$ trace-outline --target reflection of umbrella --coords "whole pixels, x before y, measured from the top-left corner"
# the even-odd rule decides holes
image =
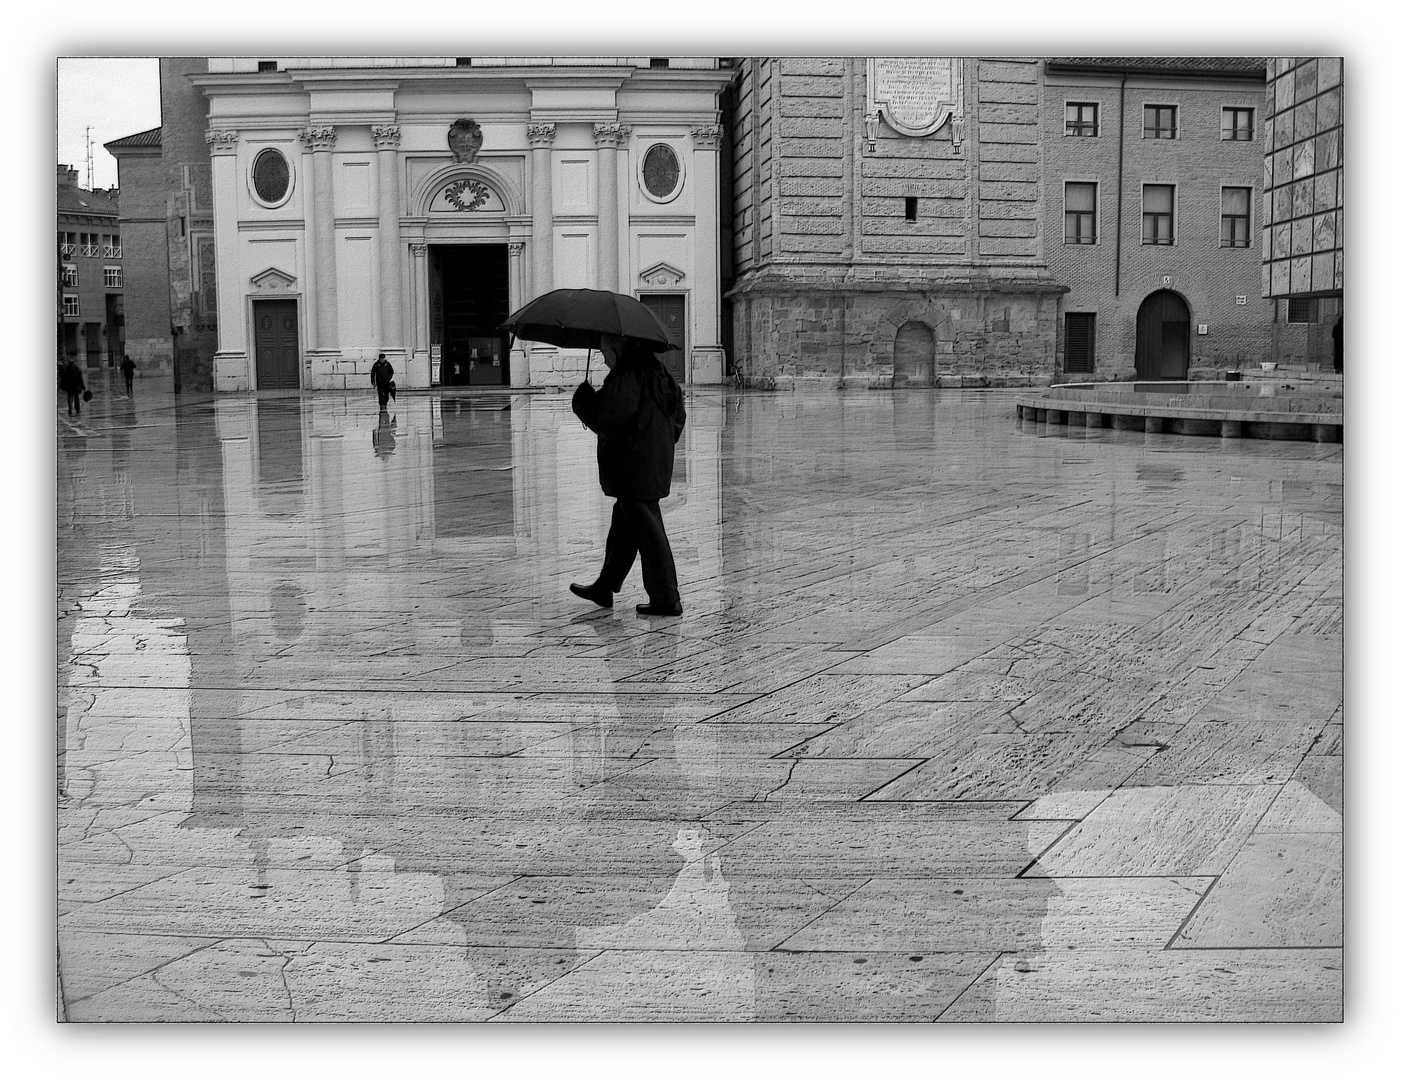
[[[569,348],[600,348],[602,335],[608,334],[629,338],[657,353],[676,348],[666,330],[649,309],[635,298],[608,291],[588,289],[559,289],[545,294],[528,303],[509,317],[501,326],[519,338]]]

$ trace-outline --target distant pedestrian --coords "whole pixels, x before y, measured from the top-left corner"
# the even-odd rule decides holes
[[[626,339],[605,335],[600,348],[610,372],[598,390],[586,381],[574,391],[572,409],[598,437],[597,457],[603,494],[615,498],[602,571],[591,585],[570,584],[572,593],[610,609],[636,559],[641,556],[643,583],[650,601],[636,607],[642,615],[677,616],[683,614],[674,561],[658,503],[670,493],[675,447],[687,420],[681,389],[653,352]]]
[[[136,366],[129,356],[124,354],[120,367],[123,377],[127,396],[131,398],[133,391],[133,377]]]
[[[370,372],[370,380],[372,384],[378,391],[379,408],[381,412],[386,410],[389,398],[394,394],[394,386],[393,382],[394,370],[384,353],[380,353]]]
[[[70,358],[61,370],[59,378],[59,387],[67,394],[68,415],[81,414],[82,396],[86,389],[84,377],[81,370],[75,362]]]
[[[1335,373],[1342,373],[1343,369],[1343,320],[1340,316],[1332,331],[1333,347],[1333,365]]]

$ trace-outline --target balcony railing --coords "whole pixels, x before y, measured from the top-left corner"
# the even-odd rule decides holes
[[[80,255],[84,257],[99,257],[100,245],[89,244],[80,246]]]
[[[77,249],[76,245],[70,244],[63,244],[59,246],[62,257],[69,258],[74,257]]]
[[[103,248],[103,258],[122,258],[121,246],[109,245]]]

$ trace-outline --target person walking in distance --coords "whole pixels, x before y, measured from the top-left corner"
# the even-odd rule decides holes
[[[384,412],[387,408],[387,404],[393,390],[393,383],[394,369],[387,359],[385,353],[380,353],[370,372],[370,382],[377,388],[378,394],[379,411]]]
[[[59,386],[67,394],[68,415],[81,414],[82,395],[86,389],[84,378],[82,372],[71,357],[60,371]]]
[[[675,449],[686,420],[682,391],[653,352],[628,339],[605,334],[600,347],[610,372],[597,391],[587,380],[576,389],[572,401],[573,412],[598,436],[597,455],[600,481],[604,494],[615,499],[602,570],[592,585],[570,584],[572,593],[609,609],[639,554],[648,603],[637,605],[638,614],[653,616],[680,616],[682,609],[674,561],[658,502],[670,494]]]
[[[122,362],[120,366],[127,396],[131,398],[133,391],[133,377],[135,365],[129,356],[124,354]]]

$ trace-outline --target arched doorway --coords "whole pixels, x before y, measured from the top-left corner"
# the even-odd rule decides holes
[[[923,322],[911,321],[903,324],[897,331],[894,343],[893,384],[897,386],[905,385],[926,386],[933,385],[935,372],[934,367],[935,339],[933,330]]]
[[[1171,290],[1158,290],[1146,297],[1140,306],[1137,317],[1135,360],[1136,377],[1141,380],[1186,379],[1188,370],[1190,337],[1190,313],[1184,298]]]

